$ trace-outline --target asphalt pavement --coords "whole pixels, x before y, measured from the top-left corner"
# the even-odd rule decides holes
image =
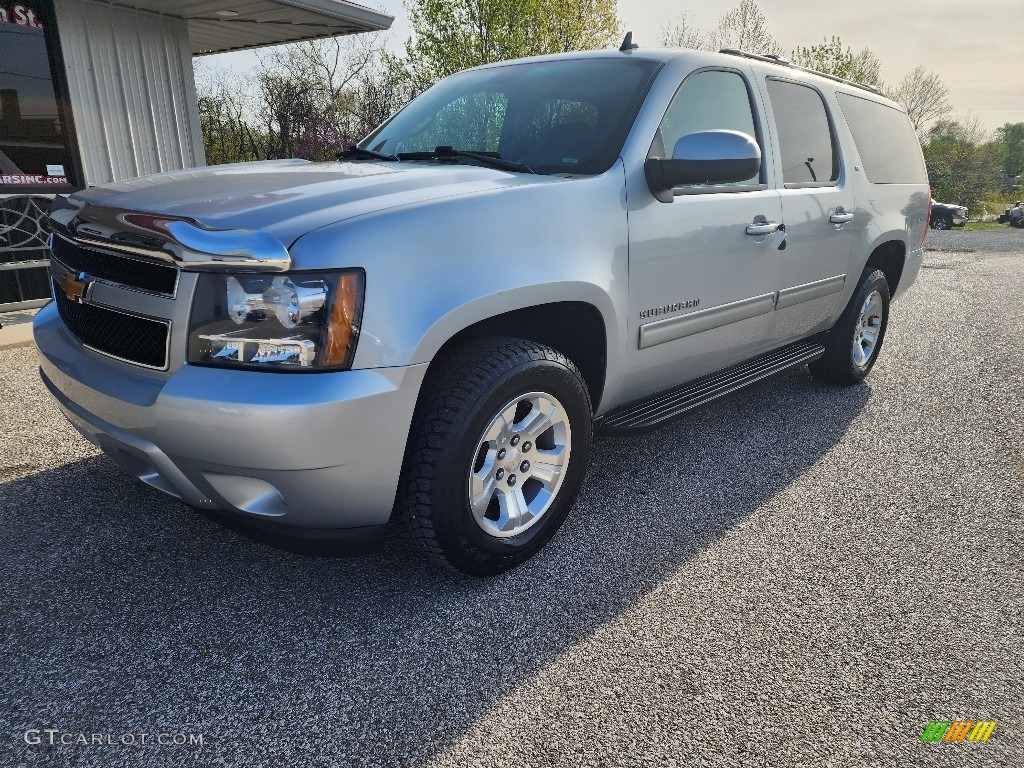
[[[1024,230],[989,233],[932,233],[923,274],[909,295],[895,304],[881,359],[865,385],[841,389],[819,384],[802,369],[758,385],[645,437],[599,438],[579,501],[562,531],[534,561],[496,579],[477,580],[438,570],[393,536],[379,553],[353,558],[320,558],[283,552],[250,540],[125,477],[65,423],[38,381],[31,347],[0,353],[0,766],[865,766],[1022,766],[1024,758]],[[920,734],[932,720],[998,721],[987,743],[923,743]]]

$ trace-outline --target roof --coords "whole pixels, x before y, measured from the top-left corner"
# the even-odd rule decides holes
[[[845,85],[862,91],[864,96],[873,96],[877,100],[906,112],[902,106],[888,98],[877,87],[845,79],[793,64],[786,59],[750,53],[736,49],[723,49],[717,52],[683,48],[638,48],[623,51],[619,49],[588,50],[551,54],[500,61],[477,66],[472,69],[494,68],[526,62],[594,58],[620,58],[625,56],[667,63],[679,59],[686,59],[698,65],[720,65],[738,57],[749,59],[785,71],[797,71],[808,77]]]
[[[345,0],[111,0],[111,4],[186,19],[193,55],[210,54],[306,40],[390,29],[394,17]]]

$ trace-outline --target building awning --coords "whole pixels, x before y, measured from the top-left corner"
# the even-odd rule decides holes
[[[313,39],[390,29],[393,17],[345,0],[115,0],[111,4],[186,19],[193,55],[210,54]]]

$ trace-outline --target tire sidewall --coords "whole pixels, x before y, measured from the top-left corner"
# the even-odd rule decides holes
[[[445,452],[450,458],[435,476],[433,499],[440,544],[450,558],[525,560],[542,547],[560,527],[574,501],[588,462],[592,435],[592,420],[589,398],[584,384],[573,370],[559,363],[548,360],[534,360],[519,364],[504,372],[487,385],[484,395],[469,407],[460,430],[449,439]],[[571,431],[571,447],[563,481],[552,503],[539,521],[517,536],[500,538],[489,535],[478,524],[469,505],[468,477],[480,441],[487,427],[500,409],[514,399],[532,392],[542,392],[555,396],[565,409]]]
[[[865,275],[852,299],[843,329],[843,336],[847,349],[847,360],[851,375],[858,380],[863,380],[870,372],[879,358],[883,345],[888,325],[891,298],[887,280],[881,271],[875,270]],[[854,361],[853,354],[854,337],[862,306],[872,291],[878,291],[882,298],[882,320],[875,349],[867,365],[861,369]]]

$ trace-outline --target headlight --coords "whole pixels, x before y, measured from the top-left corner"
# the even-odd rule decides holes
[[[227,275],[203,272],[199,277],[193,303],[188,355],[189,363],[267,370],[338,370],[350,367],[358,335],[362,307],[364,276],[362,270],[348,270],[343,272]]]

